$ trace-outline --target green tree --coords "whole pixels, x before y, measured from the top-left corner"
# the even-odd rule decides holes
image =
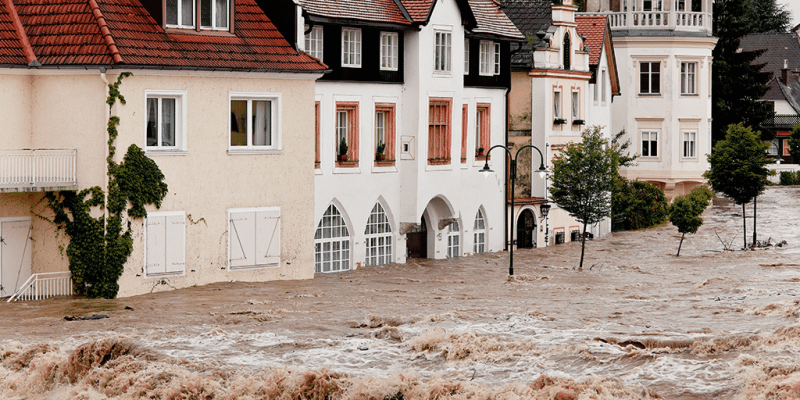
[[[662,223],[667,218],[669,206],[662,190],[649,182],[633,181],[620,177],[614,186],[612,193],[612,227],[613,231],[644,229]]]
[[[700,216],[708,205],[710,200],[714,197],[714,193],[705,185],[695,187],[689,194],[676,197],[669,209],[669,220],[678,230],[682,234],[678,250],[676,256],[679,256],[683,241],[686,233],[695,233],[702,224],[703,220]]]
[[[719,38],[713,51],[712,114],[714,122],[712,129],[712,138],[714,142],[724,139],[728,125],[739,123],[752,127],[758,127],[766,120],[772,116],[772,110],[766,102],[759,101],[768,89],[769,74],[760,71],[764,65],[752,63],[764,51],[740,51],[740,38],[752,33],[786,32],[791,22],[789,12],[782,6],[778,6],[774,0],[716,0],[713,6],[713,35]],[[765,132],[765,136],[769,136],[770,132]]]
[[[769,183],[767,177],[772,172],[765,166],[773,162],[765,155],[769,144],[760,140],[757,133],[753,132],[751,128],[738,124],[729,126],[725,139],[717,143],[708,157],[710,168],[704,175],[712,189],[732,199],[736,205],[741,203],[744,232],[744,248],[747,248],[745,204],[756,198]],[[754,218],[753,245],[756,241],[756,223]],[[756,213],[754,208],[754,217]]]
[[[788,140],[789,150],[790,155],[793,159],[793,163],[800,163],[800,124],[794,126],[791,132],[790,137]]]
[[[616,169],[614,151],[609,144],[603,137],[599,127],[595,126],[582,131],[582,141],[578,143],[569,143],[553,161],[553,172],[552,183],[549,189],[553,201],[584,225],[583,231],[585,234],[587,225],[594,224],[609,216],[611,211],[610,194]],[[584,258],[586,234],[581,239],[581,255],[579,268],[582,268]]]

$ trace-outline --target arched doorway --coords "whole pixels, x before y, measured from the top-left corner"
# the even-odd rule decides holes
[[[406,233],[407,239],[407,246],[408,258],[427,258],[427,225],[425,216],[423,215],[421,219],[421,222],[419,227]]]
[[[345,221],[341,214],[335,205],[331,204],[324,214],[318,225],[315,235],[315,273],[325,273],[345,271],[350,269],[350,235]]]
[[[524,209],[519,215],[517,223],[517,248],[534,248],[534,233],[536,229],[536,220],[533,212],[529,209]]]

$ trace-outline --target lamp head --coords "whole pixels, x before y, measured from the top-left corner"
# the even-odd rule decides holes
[[[552,205],[547,204],[543,204],[540,206],[540,210],[542,218],[546,218],[548,216],[551,206]]]
[[[494,172],[494,171],[489,168],[488,161],[487,161],[484,166],[480,171],[479,169],[479,173],[485,175],[483,176],[488,178],[489,175]]]
[[[545,168],[543,164],[540,164],[540,169],[539,167],[538,171],[540,178],[544,179],[549,171]]]

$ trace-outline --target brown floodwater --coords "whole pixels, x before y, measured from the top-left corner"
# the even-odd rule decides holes
[[[741,206],[725,205],[710,206],[698,233],[686,236],[680,257],[675,257],[680,235],[671,224],[641,231],[617,233],[587,243],[585,268],[576,270],[581,247],[576,243],[515,252],[515,277],[508,279],[508,253],[493,253],[448,260],[410,260],[407,264],[365,268],[306,281],[218,284],[114,300],[71,298],[0,304],[0,399],[395,399],[800,399],[800,188],[769,188],[758,202],[758,238],[787,245],[742,251]],[[64,316],[86,316],[106,314],[106,319],[66,321]],[[747,206],[748,239],[752,238],[752,206]]]

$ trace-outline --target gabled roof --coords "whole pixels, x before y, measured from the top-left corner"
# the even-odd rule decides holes
[[[328,68],[312,57],[294,50],[273,25],[253,0],[236,0],[235,5],[234,35],[210,35],[186,33],[175,31],[165,32],[138,0],[14,0],[14,4],[36,60],[44,66],[97,66],[231,70],[297,72],[321,72]],[[2,7],[0,15],[0,30],[4,19],[12,17],[12,10]],[[14,54],[13,49],[0,47],[0,59],[5,60]],[[28,64],[14,61],[5,64]],[[21,41],[21,35],[17,34],[15,38]]]
[[[307,13],[313,15],[334,19],[356,20],[405,25],[411,25],[412,23],[403,12],[403,11],[395,0],[299,0],[300,4]]]
[[[472,34],[484,34],[504,37],[521,41],[525,40],[525,36],[521,33],[513,23],[500,8],[498,3],[493,0],[469,0],[469,4],[475,17],[476,25],[471,31]]]
[[[582,16],[576,15],[575,20],[577,24],[577,32],[587,38],[583,43],[589,48],[590,65],[599,65],[607,24],[607,16]]]
[[[763,34],[753,34],[743,37],[740,42],[740,48],[744,51],[750,51],[765,50],[762,54],[754,60],[752,64],[764,64],[762,71],[771,74],[771,79],[768,83],[768,91],[761,99],[768,100],[786,100],[800,115],[800,84],[797,80],[797,75],[790,71],[800,70],[800,39],[796,33],[765,33]],[[782,70],[785,64],[789,68],[788,84],[782,81]]]
[[[530,69],[533,62],[533,47],[540,42],[536,35],[538,31],[546,31],[552,22],[551,0],[503,0],[501,4],[501,8],[508,17],[515,25],[521,33],[531,41],[533,41],[533,45],[529,42],[524,43],[520,51],[512,55],[512,68]]]
[[[25,56],[23,48],[17,29],[14,24],[14,19],[6,5],[5,2],[0,2],[0,64],[27,64],[27,60]]]
[[[435,0],[402,0],[402,3],[408,12],[413,22],[418,23],[426,23],[435,3]]]

